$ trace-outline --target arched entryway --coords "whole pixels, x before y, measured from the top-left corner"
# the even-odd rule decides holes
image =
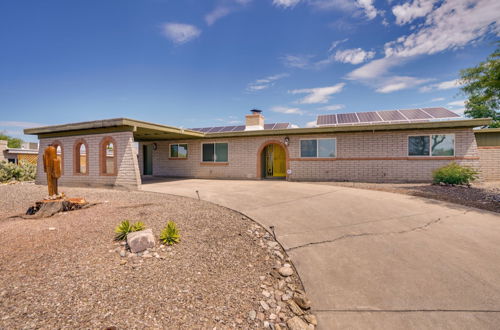
[[[288,152],[285,145],[280,142],[276,141],[271,141],[273,142],[268,142],[262,145],[259,151],[258,158],[258,178],[281,179],[286,179],[287,175],[288,159]]]

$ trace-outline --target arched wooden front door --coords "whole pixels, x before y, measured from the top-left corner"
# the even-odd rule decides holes
[[[282,146],[275,144],[268,144],[263,151],[263,167],[264,171],[263,173],[263,177],[286,177],[286,153]]]

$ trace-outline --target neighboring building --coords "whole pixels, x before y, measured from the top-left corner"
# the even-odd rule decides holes
[[[29,162],[36,165],[38,158],[38,143],[34,143],[28,142],[22,144],[21,148],[7,148],[8,141],[4,140],[0,140],[0,161],[5,161],[18,164],[19,162],[24,161]]]
[[[473,128],[489,124],[491,119],[465,119],[444,108],[418,109],[386,111],[319,116],[316,128],[294,128],[287,123],[265,124],[261,112],[257,110],[246,116],[246,125],[185,129],[122,118],[27,129],[24,133],[38,135],[41,151],[49,145],[57,146],[63,165],[60,183],[64,185],[121,187],[136,189],[140,186],[142,178],[153,176],[174,177],[233,179],[253,179],[274,178],[301,181],[429,182],[433,170],[452,161],[479,169],[494,165],[480,165],[480,156]],[[45,183],[40,153],[39,157],[37,183]],[[486,179],[500,179],[495,172],[487,170]],[[134,149],[135,141],[139,147],[137,156]]]

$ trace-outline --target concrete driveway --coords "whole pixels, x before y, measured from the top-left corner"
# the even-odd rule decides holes
[[[150,181],[142,185],[143,190],[179,195],[197,198],[197,190],[201,199],[213,202],[241,212],[266,226],[274,226],[277,236],[294,263],[313,302],[313,308],[323,329],[498,329],[500,325],[500,216],[493,213],[432,200],[390,193],[317,184],[275,181],[193,180]]]

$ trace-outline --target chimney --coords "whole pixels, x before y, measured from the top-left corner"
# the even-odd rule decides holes
[[[257,109],[252,109],[251,112],[253,114],[247,115],[246,114],[246,118],[245,131],[258,130],[263,130],[264,128],[264,118],[262,114],[262,111]]]

